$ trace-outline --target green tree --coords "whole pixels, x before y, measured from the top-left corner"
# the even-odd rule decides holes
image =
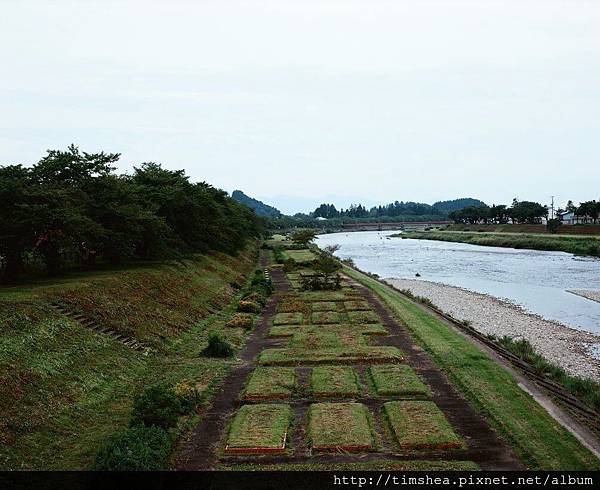
[[[316,238],[316,234],[315,230],[309,229],[305,229],[303,230],[298,230],[292,233],[290,237],[293,242],[297,244],[302,246],[306,246],[310,243]]]

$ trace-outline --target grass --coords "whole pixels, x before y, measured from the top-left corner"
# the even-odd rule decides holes
[[[265,349],[260,355],[258,360],[260,365],[291,365],[314,364],[340,364],[371,363],[402,362],[403,358],[402,354],[397,348],[390,346],[362,346],[360,347],[350,348],[344,347],[307,351],[303,349],[277,348]]]
[[[351,367],[339,366],[324,366],[320,367],[315,367],[312,371],[310,379],[310,385],[312,393],[316,397],[327,397],[358,396],[360,393],[360,387],[356,372]]]
[[[243,471],[476,471],[480,469],[476,463],[469,461],[445,461],[441,460],[435,461],[430,460],[414,461],[388,461],[383,460],[379,461],[350,463],[326,463],[288,464],[251,464],[225,465],[221,464],[216,466],[216,470]]]
[[[373,311],[348,311],[347,313],[350,322],[354,324],[360,324],[379,323],[381,320],[377,314]]]
[[[273,321],[273,325],[281,325],[298,324],[302,324],[304,321],[304,317],[303,313],[299,312],[292,312],[288,313],[278,313],[274,315]]]
[[[300,250],[285,250],[283,253],[286,258],[290,258],[299,263],[306,263],[311,262],[316,258],[313,252],[307,249],[302,249]]]
[[[337,304],[336,302],[328,301],[325,301],[321,302],[315,302],[311,304],[311,308],[313,312],[336,311],[337,311]]]
[[[238,451],[246,453],[277,452],[284,452],[287,433],[294,414],[289,405],[277,404],[258,404],[256,405],[244,405],[237,412],[230,428],[226,444],[226,452],[234,452]]]
[[[313,450],[367,451],[374,448],[373,436],[369,419],[370,415],[366,407],[359,403],[318,403],[310,406],[309,415],[308,435]]]
[[[338,312],[332,311],[314,311],[311,316],[311,322],[314,324],[329,324],[340,323],[341,318]]]
[[[208,401],[235,361],[202,357],[200,353],[206,345],[209,331],[217,331],[238,349],[245,340],[246,334],[243,330],[226,328],[225,323],[234,313],[240,294],[229,285],[253,269],[255,262],[254,250],[250,249],[238,257],[200,256],[182,263],[148,266],[89,274],[78,274],[56,282],[45,281],[13,289],[0,289],[0,446],[0,470],[42,469],[47,470],[73,470],[89,468],[100,446],[114,434],[128,426],[133,398],[150,384],[161,383],[172,385],[186,380],[201,393],[203,404]],[[152,343],[154,352],[147,356],[103,335],[95,333],[54,312],[46,299],[68,297],[72,306],[80,305],[89,317],[95,311],[103,324],[116,328],[120,325]],[[197,418],[193,415],[181,419],[173,435],[187,431]],[[221,309],[217,314],[208,313],[208,307]]]
[[[439,231],[428,231],[424,232],[415,231],[395,235],[403,238],[422,239],[456,242],[485,246],[491,246],[511,248],[556,251],[561,251],[578,255],[600,256],[600,240],[594,236],[587,237],[547,234],[549,235],[517,233],[473,232]]]
[[[403,400],[384,403],[383,409],[391,431],[400,449],[435,449],[442,450],[467,448],[464,441],[453,431],[452,427],[438,407],[432,401]]]
[[[363,300],[354,300],[352,301],[345,301],[344,304],[346,311],[351,311],[370,310],[370,307],[367,301]]]
[[[388,333],[387,329],[381,324],[342,325],[327,324],[325,325],[291,325],[273,326],[269,331],[268,336],[273,337],[283,337],[292,336],[302,331],[318,333],[331,331],[336,332],[342,332],[365,335],[387,335]]]
[[[341,291],[308,291],[298,293],[298,295],[302,300],[310,302],[335,301],[343,301],[347,299],[346,294]]]
[[[258,367],[250,374],[243,398],[247,400],[270,399],[285,399],[290,398],[297,391],[297,378],[294,368],[266,368]]]
[[[505,336],[499,339],[493,336],[490,336],[506,349],[531,365],[540,374],[551,377],[580,399],[593,410],[600,411],[600,383],[591,379],[577,377],[569,375],[565,370],[560,367],[553,364],[536,352],[532,345],[525,339],[515,340],[509,337]]]
[[[600,461],[569,432],[557,422],[528,394],[521,389],[512,375],[460,334],[392,289],[359,272],[346,268],[346,273],[374,291],[386,304],[394,316],[408,328],[417,344],[427,351],[439,368],[443,370],[457,389],[482,413],[503,439],[507,441],[527,467],[532,470],[583,470],[600,469]]]
[[[410,367],[406,365],[392,364],[394,365],[379,365],[370,367],[368,373],[375,389],[375,393],[379,396],[423,395],[427,396],[431,394],[430,390]]]

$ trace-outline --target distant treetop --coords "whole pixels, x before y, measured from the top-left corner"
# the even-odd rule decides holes
[[[266,204],[260,201],[250,197],[240,190],[234,190],[231,196],[236,201],[249,207],[254,210],[257,215],[265,217],[273,218],[277,218],[282,216],[282,214],[279,210],[272,206]]]
[[[477,199],[471,198],[458,198],[458,199],[443,201],[439,201],[433,204],[433,207],[447,214],[453,211],[457,211],[467,207],[481,207],[487,205],[482,201]]]

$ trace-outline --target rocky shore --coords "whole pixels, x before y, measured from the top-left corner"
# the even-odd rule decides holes
[[[536,351],[550,361],[562,367],[572,375],[600,380],[600,360],[593,357],[592,348],[600,344],[600,337],[586,332],[579,331],[557,322],[546,320],[537,315],[531,314],[514,304],[491,296],[444,284],[421,280],[392,278],[386,280],[399,289],[410,289],[414,295],[426,297],[441,310],[460,320],[468,320],[474,328],[485,334],[492,334],[500,337],[506,335],[516,339],[524,338],[532,344]]]

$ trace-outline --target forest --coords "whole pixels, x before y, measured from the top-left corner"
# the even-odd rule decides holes
[[[191,182],[183,170],[169,170],[156,163],[143,163],[128,176],[115,173],[120,153],[85,153],[72,144],[66,151],[52,150],[33,166],[15,165],[0,166],[0,274],[3,282],[15,282],[23,273],[44,273],[55,276],[66,270],[90,270],[104,263],[115,265],[128,261],[179,258],[188,254],[220,251],[232,254],[240,250],[248,240],[260,235],[264,223],[252,210],[230,198],[226,192],[215,188],[205,182]]]

